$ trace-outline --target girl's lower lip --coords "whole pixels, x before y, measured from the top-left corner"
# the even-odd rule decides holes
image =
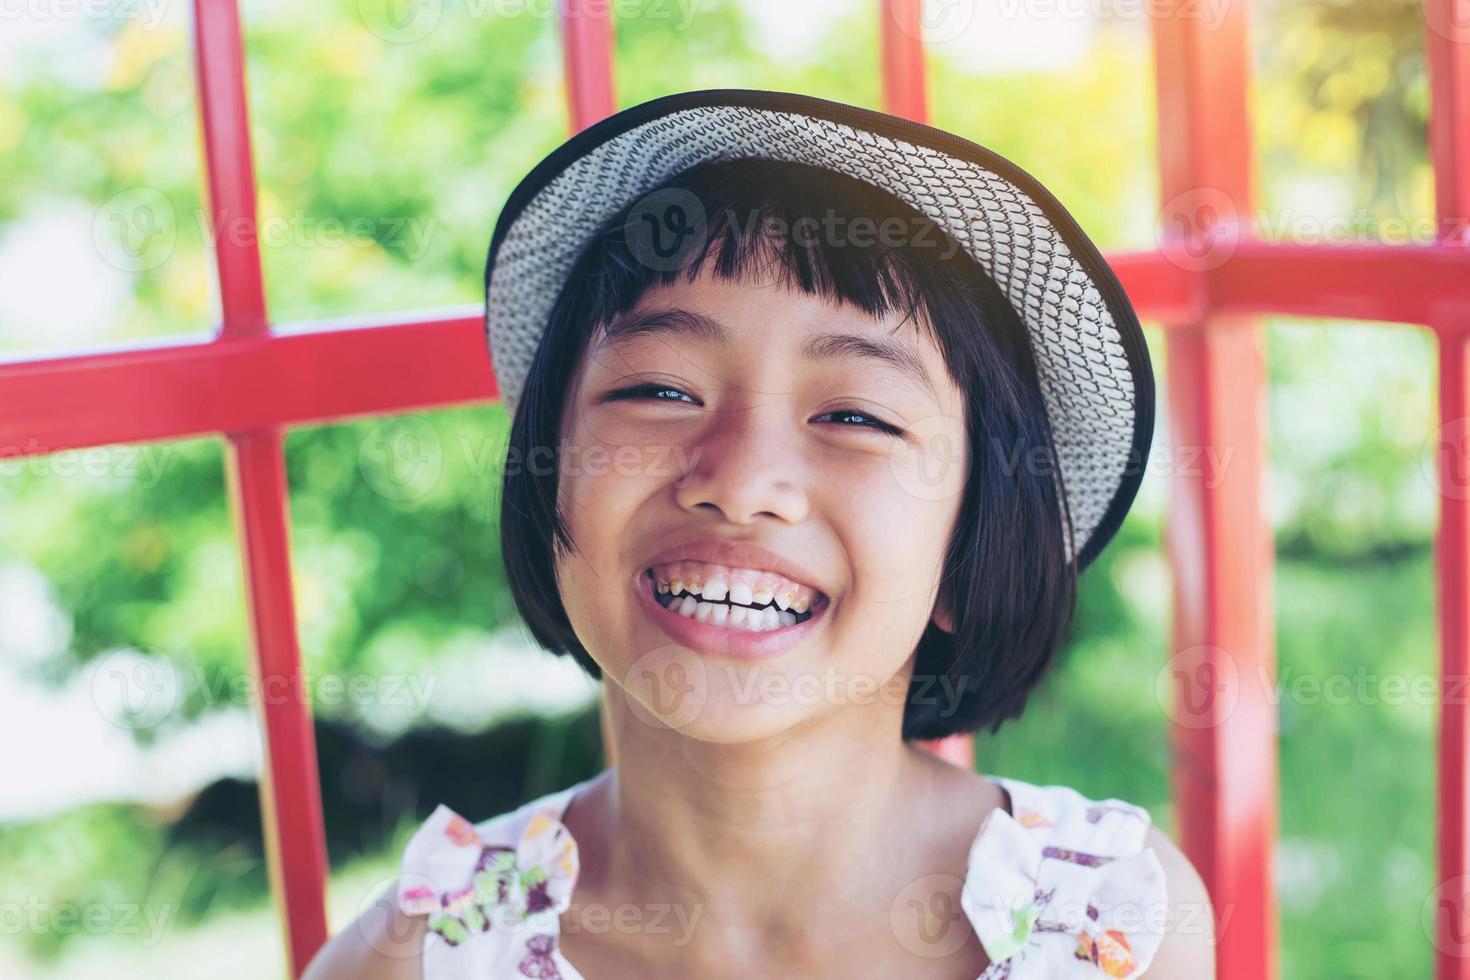
[[[653,596],[646,570],[638,575],[635,584],[642,605],[654,621],[677,642],[700,654],[739,660],[762,660],[778,656],[804,640],[824,618],[831,601],[823,598],[821,606],[813,609],[810,617],[802,622],[770,631],[757,632],[713,626],[681,615],[662,606]]]

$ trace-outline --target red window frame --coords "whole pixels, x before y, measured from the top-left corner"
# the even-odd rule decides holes
[[[1274,980],[1278,975],[1276,907],[1270,878],[1278,808],[1274,709],[1259,685],[1218,686],[1203,679],[1247,675],[1274,676],[1273,545],[1263,506],[1265,380],[1258,317],[1270,313],[1423,325],[1438,338],[1438,409],[1446,443],[1439,455],[1441,486],[1465,490],[1453,471],[1470,416],[1470,135],[1470,14],[1465,0],[1424,0],[1431,97],[1430,136],[1440,234],[1435,244],[1409,247],[1266,244],[1242,226],[1228,262],[1201,269],[1178,257],[1191,243],[1168,234],[1161,249],[1108,255],[1141,317],[1165,326],[1170,426],[1178,444],[1234,451],[1229,471],[1174,472],[1166,540],[1173,576],[1172,664],[1187,685],[1200,685],[1204,717],[1170,721],[1178,840],[1200,871],[1226,929],[1218,936],[1221,980]],[[300,689],[302,679],[292,588],[283,435],[289,427],[494,398],[479,315],[361,321],[351,328],[276,334],[269,321],[255,236],[215,236],[222,323],[211,341],[0,363],[0,458],[212,434],[226,439],[228,484],[247,586],[253,670],[258,681]],[[1203,188],[1228,195],[1243,215],[1253,206],[1247,2],[1234,0],[1216,26],[1188,14],[1192,0],[1152,4],[1162,201],[1188,201]],[[267,755],[261,804],[270,869],[293,976],[299,976],[328,933],[325,905],[327,867],[314,736],[305,698],[287,698],[260,706]],[[238,0],[194,0],[193,38],[212,227],[256,227],[256,200]],[[612,26],[606,0],[559,0],[568,107],[574,132],[614,112]],[[1435,552],[1442,680],[1462,679],[1470,668],[1470,492],[1442,492]],[[1441,706],[1438,724],[1437,880],[1446,886],[1470,871],[1470,726],[1463,698]],[[880,0],[884,110],[922,121],[927,113],[919,0]],[[1459,957],[1449,931],[1468,919],[1464,887],[1442,897],[1435,967],[1436,980],[1470,980],[1470,958]],[[972,764],[971,740],[955,737],[927,747],[962,764]]]

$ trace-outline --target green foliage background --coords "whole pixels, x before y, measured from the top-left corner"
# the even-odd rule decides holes
[[[1435,404],[1433,340],[1417,328],[1268,320],[1271,508],[1279,545],[1275,595],[1280,673],[1281,840],[1277,859],[1285,977],[1425,975],[1432,952],[1419,913],[1432,884],[1433,704],[1393,703],[1375,687],[1337,704],[1290,686],[1302,677],[1432,675],[1436,661],[1431,550],[1437,502],[1423,466]],[[500,205],[522,175],[564,138],[566,125],[555,24],[539,16],[473,16],[474,7],[447,3],[433,33],[407,44],[382,39],[354,0],[295,5],[246,3],[250,99],[262,218],[283,217],[293,234],[262,249],[269,303],[277,323],[478,302],[485,251]],[[287,442],[299,629],[312,673],[428,671],[445,650],[512,622],[493,516],[495,448],[504,444],[506,414],[495,404],[421,414],[439,442],[444,469],[424,492],[402,500],[383,490],[398,479],[379,418],[293,430]],[[40,568],[72,623],[71,642],[35,669],[38,682],[59,684],[101,653],[124,644],[164,654],[218,684],[243,675],[248,635],[219,443],[206,438],[154,447],[166,464],[157,484],[24,473],[0,480],[0,558]],[[71,27],[109,52],[97,78],[83,81],[39,57],[0,81],[0,234],[46,200],[100,207],[120,193],[152,187],[174,208],[176,238],[168,260],[133,277],[130,300],[98,339],[131,340],[207,330],[218,317],[205,232],[187,24],[112,19]],[[1427,102],[1419,5],[1412,1],[1281,3],[1258,4],[1253,22],[1257,83],[1251,94],[1263,212],[1303,213],[1302,196],[1332,187],[1329,208],[1371,236],[1382,220],[1432,215],[1425,132]],[[1168,749],[1154,683],[1168,650],[1169,580],[1161,546],[1167,476],[1152,479],[1121,534],[1086,578],[1077,638],[1022,720],[979,744],[981,769],[1142,802],[1169,828]],[[1044,71],[987,74],[955,45],[936,45],[930,60],[932,120],[1013,158],[1049,186],[1106,251],[1151,246],[1158,210],[1151,51],[1143,24],[1109,24],[1074,64]],[[0,861],[7,890],[62,900],[176,901],[187,912],[162,949],[184,949],[215,920],[258,931],[274,920],[242,915],[265,904],[257,858],[225,847],[204,852],[169,844],[165,821],[132,805],[103,804],[0,830]],[[859,1],[795,54],[774,54],[739,4],[683,2],[676,17],[627,17],[616,25],[619,105],[685,89],[734,86],[787,89],[877,107],[877,22]],[[28,970],[78,975],[98,938],[47,931],[0,938]],[[0,322],[0,354],[33,354],[57,348],[55,338]],[[338,870],[339,882],[391,866],[404,828],[390,828],[389,844]],[[371,218],[368,238],[344,245],[319,241],[324,221]],[[176,715],[143,737],[162,738],[210,709],[196,690]],[[157,962],[121,944],[108,959],[156,975]],[[1162,332],[1149,326],[1163,406],[1168,382]],[[241,970],[280,970],[264,953]],[[333,721],[372,727],[348,708]],[[355,911],[334,900],[334,923]]]

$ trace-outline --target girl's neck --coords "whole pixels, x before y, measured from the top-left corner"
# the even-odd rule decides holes
[[[892,897],[916,876],[941,871],[962,874],[969,837],[982,815],[986,781],[954,768],[887,731],[886,737],[852,731],[789,737],[781,744],[732,745],[703,742],[631,722],[642,729],[619,739],[616,765],[589,787],[572,831],[581,844],[584,891],[611,905],[672,905],[732,933],[778,940],[830,916],[845,923],[883,921]]]

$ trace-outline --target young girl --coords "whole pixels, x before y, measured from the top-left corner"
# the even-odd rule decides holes
[[[955,768],[915,744],[1017,718],[1072,623],[1077,575],[1116,531],[1137,489],[1153,428],[1152,370],[1135,314],[1099,252],[1045,188],[1006,160],[958,137],[880,113],[788,93],[718,90],[673,95],[619,113],[566,142],[520,184],[501,215],[486,267],[487,329],[501,395],[514,417],[502,496],[502,545],[514,599],[536,641],[604,680],[613,765],[597,776],[476,824],[440,805],[409,843],[395,888],[318,954],[309,977],[540,978],[892,977],[955,980],[1056,977],[1197,980],[1214,976],[1212,913],[1199,875],[1137,805]]]

